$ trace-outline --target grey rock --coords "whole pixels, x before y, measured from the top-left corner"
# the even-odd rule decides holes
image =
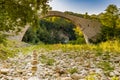
[[[71,78],[74,80],[79,80],[80,79],[80,75],[76,73],[75,73],[71,75]]]

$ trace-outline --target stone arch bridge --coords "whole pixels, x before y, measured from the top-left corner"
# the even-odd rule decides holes
[[[48,13],[43,16],[39,16],[39,18],[43,18],[53,16],[62,17],[67,19],[71,21],[77,26],[79,26],[81,30],[83,33],[86,43],[89,43],[91,41],[93,42],[97,41],[98,37],[99,39],[99,35],[101,31],[101,26],[100,22],[96,21],[97,20],[92,20],[86,19],[71,15],[67,14],[63,12],[55,11],[49,11]],[[22,41],[22,39],[27,30],[28,30],[29,26],[30,25],[26,25],[18,35],[14,35],[9,37],[11,39]]]

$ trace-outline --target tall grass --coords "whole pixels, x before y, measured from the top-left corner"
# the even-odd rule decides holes
[[[104,42],[99,44],[99,49],[100,47],[103,51],[114,52],[120,53],[120,41],[118,40],[114,40],[116,41],[110,41]]]
[[[88,45],[88,44],[77,45],[67,44],[59,44],[49,45],[45,46],[44,44],[45,47],[44,48],[51,50],[55,50],[60,49],[64,51],[74,51],[87,50],[97,51],[106,52],[120,53],[120,41],[118,40],[114,40],[116,41],[109,41],[103,42],[99,44],[96,45],[92,44]]]
[[[88,45],[88,44],[77,45],[67,44],[60,44],[46,45],[42,44],[36,45],[26,46],[26,44],[21,42],[13,41],[8,41],[7,39],[6,43],[1,43],[0,46],[0,58],[4,58],[10,56],[15,56],[13,55],[20,53],[18,52],[25,53],[29,53],[33,51],[34,50],[40,51],[42,49],[46,50],[44,51],[58,50],[62,50],[66,52],[71,51],[80,51],[84,50],[84,51],[88,50],[91,51],[95,51],[101,54],[102,53],[106,52],[115,53],[120,53],[120,42],[119,40],[109,41],[103,42],[99,44],[96,45],[92,44]]]

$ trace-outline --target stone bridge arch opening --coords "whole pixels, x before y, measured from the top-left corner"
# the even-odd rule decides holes
[[[68,41],[75,40],[78,38],[76,36],[75,30],[72,30],[77,27],[74,22],[67,18],[59,15],[56,16],[55,15],[52,15],[52,16],[51,15],[45,16],[40,18],[40,20],[43,20],[44,21],[45,18],[45,21],[47,21],[46,17],[47,18],[51,20],[48,20],[48,23],[49,21],[52,23],[55,21],[53,20],[53,22],[52,22],[52,19],[54,19],[54,17],[59,20],[60,19],[66,22],[66,24],[70,23],[70,25],[67,26],[64,26],[64,23],[63,26],[60,27],[59,30],[58,29],[56,30],[59,34],[58,37],[61,37],[62,38],[62,40],[59,40],[57,43],[68,43]],[[85,38],[83,37],[85,35],[81,34],[82,36],[81,36],[81,40],[80,43],[85,43]],[[25,36],[26,36],[26,33],[24,34],[23,39],[24,39]],[[60,25],[60,23],[58,23],[58,27]],[[68,30],[70,30],[71,31],[71,33],[69,33],[69,31]],[[69,34],[74,33],[72,35],[69,35]],[[67,29],[67,33],[65,32],[66,30]],[[47,43],[47,44],[50,44],[50,43]],[[22,40],[23,42],[24,40]],[[52,25],[51,28],[52,28]],[[48,35],[51,36],[51,35]],[[45,25],[45,26],[47,26]],[[82,32],[82,31],[80,30]],[[52,34],[50,33],[50,34]],[[52,18],[53,17],[53,18]],[[63,26],[64,26],[64,27]],[[50,29],[50,28],[49,28]],[[68,28],[68,29],[67,28]],[[26,31],[27,32],[27,31]],[[48,31],[49,32],[49,31]],[[63,39],[64,38],[64,39]],[[44,42],[44,41],[43,41]],[[48,42],[49,42],[49,41]],[[53,44],[54,44],[54,43]]]
[[[85,36],[83,31],[82,30],[84,29],[80,29],[83,27],[81,27],[81,23],[78,21],[76,20],[79,20],[80,17],[75,17],[77,16],[70,15],[66,13],[57,11],[49,11],[46,15],[40,16],[38,17],[41,19],[47,18],[50,17],[60,17],[70,21],[71,22],[76,26],[73,27],[79,27],[81,32],[83,33],[84,39],[86,43],[89,43],[89,41],[87,37],[88,36]],[[82,17],[81,19],[83,19]],[[88,25],[89,27],[89,24]]]
[[[56,16],[65,18],[71,21],[77,26],[79,26],[84,36],[86,43],[90,43],[90,41],[95,42],[96,42],[99,37],[99,35],[101,32],[101,26],[100,22],[96,21],[97,20],[92,20],[86,19],[71,15],[67,14],[63,12],[57,11],[49,11],[48,13],[42,16],[39,16],[40,20],[42,18],[53,16]],[[24,27],[26,28],[23,28],[19,35],[14,36],[14,40],[16,37],[17,40],[22,41],[22,39],[29,27],[29,25],[28,25],[26,26]]]

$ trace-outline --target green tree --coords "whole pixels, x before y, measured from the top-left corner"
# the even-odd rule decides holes
[[[64,43],[65,40],[69,38],[69,40],[75,40],[76,38],[76,37],[75,33],[73,29],[75,26],[76,25],[72,24],[72,22],[68,20],[63,18],[57,17],[53,16],[55,17],[48,17],[40,20],[39,25],[40,25],[35,31],[34,33],[33,29],[34,31],[33,27],[29,28],[29,29],[26,33],[23,39],[23,41],[31,43],[39,43],[39,41],[41,41],[46,44],[51,44],[60,43]]]
[[[119,14],[119,10],[116,5],[110,4],[112,5],[110,5],[105,9],[105,13],[103,13],[100,15],[100,19],[103,25],[106,26],[110,27],[114,29],[117,27],[118,27]]]
[[[84,18],[88,19],[89,17],[88,12],[87,11],[84,15]]]
[[[18,32],[22,26],[23,28],[26,24],[30,24],[32,26],[39,26],[39,24],[38,17],[40,13],[43,14],[41,13],[45,14],[50,8],[48,4],[48,1],[50,0],[0,0],[0,31],[6,31],[18,29]]]
[[[120,21],[119,23],[120,20],[119,13],[120,15],[119,10],[116,5],[111,4],[111,5],[108,6],[105,10],[105,12],[100,14],[99,16],[100,20],[103,25],[102,31],[103,35],[103,39],[105,40],[112,39],[112,40],[118,38],[120,38],[120,36],[118,35],[120,32],[119,33],[120,29]]]

